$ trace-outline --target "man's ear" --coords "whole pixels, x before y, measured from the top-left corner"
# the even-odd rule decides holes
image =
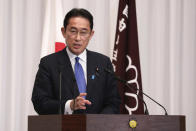
[[[62,26],[61,30],[63,37],[66,38],[65,35],[65,28],[63,27]]]
[[[90,36],[90,40],[94,34],[94,30],[92,30]]]

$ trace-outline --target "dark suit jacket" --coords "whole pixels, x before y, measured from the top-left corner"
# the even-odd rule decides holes
[[[79,92],[70,60],[67,54],[66,49],[65,49],[57,53],[52,54],[41,59],[38,72],[37,73],[34,85],[32,96],[32,101],[35,109],[38,114],[59,114],[59,108],[60,102],[59,100],[60,72],[62,72],[62,99],[61,103],[62,111],[64,111],[65,104],[67,100],[73,99],[79,95]],[[92,103],[89,107],[88,105],[86,110],[78,110],[73,113],[91,113],[95,114],[104,113],[114,114],[115,113],[119,113],[120,98],[118,92],[116,81],[114,77],[110,74],[104,71],[104,67],[110,70],[113,70],[111,62],[109,58],[101,54],[87,50],[87,95],[86,99],[88,99]],[[93,80],[93,74],[95,77]],[[98,67],[98,71],[96,70]]]

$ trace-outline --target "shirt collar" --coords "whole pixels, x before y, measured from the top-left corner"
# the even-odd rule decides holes
[[[68,55],[70,59],[75,59],[75,57],[79,57],[81,61],[86,62],[87,56],[87,54],[86,56],[87,52],[86,49],[80,54],[78,56],[74,54],[70,51],[68,47],[66,49]]]

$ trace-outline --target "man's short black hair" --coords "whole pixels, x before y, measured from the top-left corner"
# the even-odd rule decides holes
[[[89,21],[91,30],[93,29],[93,17],[91,13],[85,9],[81,8],[73,8],[73,9],[69,11],[66,15],[64,19],[64,28],[66,29],[67,26],[70,18],[74,17],[78,17],[79,16],[85,18]]]

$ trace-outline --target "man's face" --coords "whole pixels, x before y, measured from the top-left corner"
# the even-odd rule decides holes
[[[95,32],[90,29],[90,24],[88,20],[86,18],[80,17],[74,17],[70,18],[67,26],[66,29],[62,28],[61,30],[63,35],[66,40],[66,44],[67,44],[69,49],[73,54],[78,55],[82,53],[87,46],[90,40],[94,33]]]

